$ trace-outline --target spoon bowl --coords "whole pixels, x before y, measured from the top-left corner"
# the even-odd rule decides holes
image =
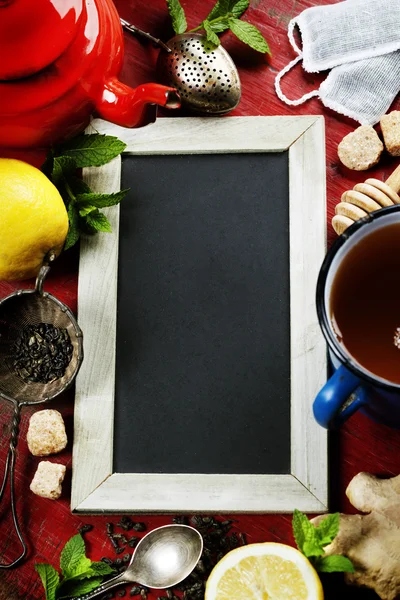
[[[175,586],[188,576],[193,570],[199,561],[203,548],[203,540],[201,534],[195,529],[189,526],[176,524],[163,526],[153,530],[143,537],[138,544],[127,568],[122,574],[118,575],[82,597],[81,600],[90,600],[117,586],[127,583],[138,583],[153,589],[163,589]]]
[[[169,525],[155,529],[142,538],[136,548],[135,552],[127,569],[124,574],[125,578],[129,578],[131,582],[136,582],[155,589],[160,589],[172,587],[187,577],[195,567],[202,553],[203,541],[199,532],[191,527],[183,525]]]

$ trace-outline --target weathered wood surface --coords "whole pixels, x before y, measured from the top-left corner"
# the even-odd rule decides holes
[[[290,107],[282,104],[275,95],[273,85],[275,74],[293,58],[293,52],[287,40],[286,30],[289,20],[309,6],[327,4],[328,0],[252,0],[245,19],[257,24],[269,40],[273,56],[267,59],[242,46],[229,34],[224,34],[223,44],[232,55],[239,69],[243,90],[242,100],[232,115],[324,115],[326,120],[327,180],[328,218],[333,215],[335,205],[343,192],[365,178],[362,174],[349,171],[339,164],[336,149],[342,137],[354,129],[356,123],[323,107],[317,98],[300,107]],[[34,568],[34,562],[49,562],[57,566],[60,549],[67,539],[74,534],[83,521],[79,516],[71,516],[69,506],[69,490],[70,472],[65,485],[64,497],[56,502],[40,499],[29,492],[29,485],[38,461],[27,453],[25,438],[29,410],[24,410],[22,420],[17,467],[16,486],[22,523],[30,548],[29,558],[24,565],[11,572],[0,572],[0,600],[37,600],[45,598]],[[388,476],[400,473],[400,433],[374,423],[361,415],[356,415],[337,433],[331,435],[331,505],[333,509],[354,512],[345,496],[345,488],[352,477],[360,471],[368,471]],[[115,0],[121,15],[143,29],[165,39],[172,36],[164,0],[145,2],[138,0]],[[274,541],[293,543],[290,515],[241,516],[236,524],[237,529],[245,532],[249,542]],[[134,85],[155,79],[154,65],[157,51],[125,34],[126,54],[122,77],[125,82]],[[76,311],[77,305],[77,251],[69,251],[56,265],[46,285],[48,289]],[[105,521],[117,522],[117,517],[109,518],[98,516],[84,518],[84,522],[94,523],[95,529],[87,535],[89,555],[97,559],[103,556],[113,557],[113,551],[105,535]],[[364,590],[354,590],[343,585],[341,576],[326,575],[324,579],[326,599],[374,600],[376,595]],[[305,75],[299,66],[282,85],[291,98],[315,88],[324,76]],[[212,0],[182,0],[188,16],[189,27],[194,27],[204,18],[213,4]],[[4,467],[4,458],[7,451],[11,408],[1,402],[0,407],[0,467]],[[1,506],[0,515],[0,537],[3,547],[8,546],[7,555],[11,556],[13,536],[9,512]],[[72,433],[72,404],[70,395],[52,403],[51,407],[60,409],[66,419],[70,437]],[[385,180],[397,165],[396,159],[385,159],[367,174]],[[144,519],[150,528],[170,522],[170,517],[157,516]],[[62,455],[51,459],[71,466],[71,443]],[[9,284],[2,282],[0,286],[0,297],[4,296],[20,287],[17,283]],[[328,225],[328,242],[332,241],[336,235]]]

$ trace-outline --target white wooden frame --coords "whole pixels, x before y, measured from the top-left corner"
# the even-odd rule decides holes
[[[326,250],[325,151],[323,118],[318,116],[283,117],[172,118],[159,120],[154,124],[139,130],[124,129],[99,120],[93,121],[92,126],[97,131],[118,136],[127,144],[126,152],[137,154],[159,154],[257,152],[289,151],[291,334],[291,474],[280,475],[144,474],[121,474],[112,472],[118,242],[119,208],[107,209],[113,228],[113,235],[102,234],[82,241],[79,274],[78,318],[84,334],[85,357],[76,385],[71,510],[84,513],[113,512],[236,512],[291,512],[295,508],[310,512],[326,512],[328,503],[327,450],[327,434],[312,418],[312,401],[326,379],[326,349],[318,324],[314,300],[317,275]],[[120,189],[121,160],[117,158],[104,167],[85,170],[84,176],[92,188],[100,192],[114,192]]]

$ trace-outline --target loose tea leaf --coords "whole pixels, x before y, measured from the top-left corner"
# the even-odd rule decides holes
[[[73,349],[67,330],[59,328],[47,323],[41,323],[34,325],[29,325],[22,329],[18,338],[11,348],[11,355],[13,370],[21,379],[28,382],[47,383],[63,377],[72,357]]]

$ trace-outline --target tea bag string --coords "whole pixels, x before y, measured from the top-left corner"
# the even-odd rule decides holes
[[[309,99],[313,97],[319,96],[319,90],[314,90],[305,94],[300,98],[295,100],[291,100],[282,92],[281,85],[281,79],[286,74],[299,62],[303,59],[303,55],[302,51],[298,46],[294,38],[294,29],[297,24],[296,19],[292,19],[289,23],[288,28],[288,37],[291,45],[298,56],[282,69],[277,75],[275,79],[275,87],[276,93],[280,100],[289,105],[297,106],[304,103]]]

